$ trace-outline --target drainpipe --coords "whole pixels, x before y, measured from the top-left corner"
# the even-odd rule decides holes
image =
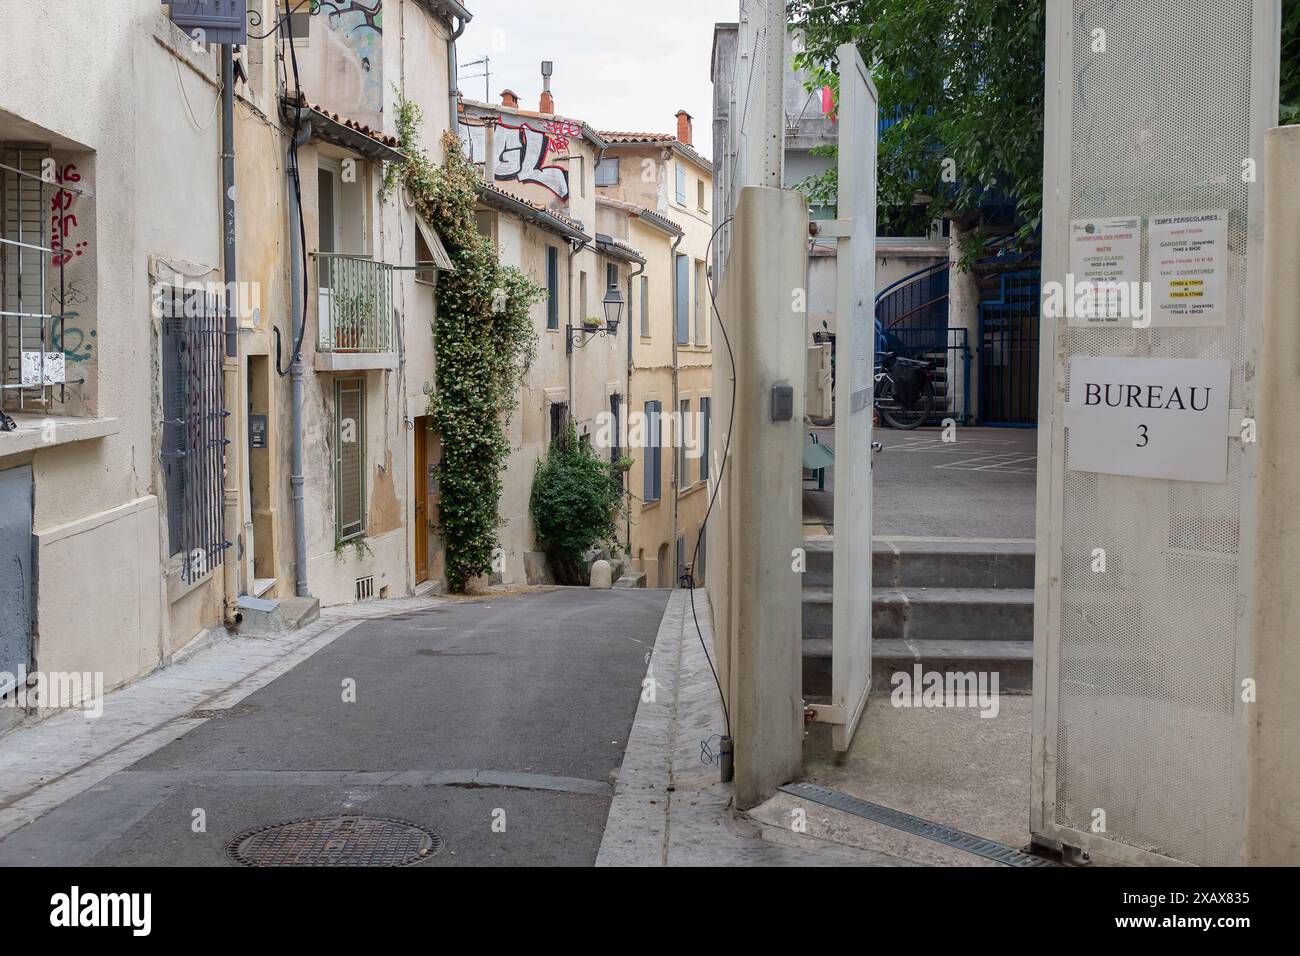
[[[471,17],[462,7],[455,17],[456,27],[447,40],[449,93],[449,127],[450,131],[459,135],[458,95],[458,60],[456,46],[456,41],[464,32]]]
[[[303,429],[302,417],[304,368],[300,348],[296,350],[290,370],[292,397],[292,454],[291,489],[295,528],[295,594],[300,597],[312,597],[307,584],[306,529],[305,519]],[[286,182],[288,191],[291,277],[290,281],[292,322],[291,342],[297,343],[304,327],[303,294],[302,248],[298,225],[301,212],[293,179],[296,150],[308,141],[312,132],[308,110],[300,110],[300,129],[289,146],[286,167]]]
[[[237,295],[234,128],[234,81],[233,44],[227,43],[221,46],[222,100],[222,227],[224,251],[224,276],[226,296],[225,349],[222,370],[225,401],[238,408],[239,363],[236,309],[241,297]],[[238,465],[244,450],[237,445],[238,430],[234,415],[227,408],[223,413],[225,448],[223,491],[224,526],[228,535],[233,535],[236,542],[243,542],[239,531],[239,508]],[[224,625],[233,631],[243,618],[238,608],[238,573],[243,547],[228,549],[223,561],[223,591]]]
[[[672,490],[671,545],[676,573],[681,572],[676,563],[678,530],[680,482],[682,477],[679,473],[680,456],[674,447],[672,457]],[[679,364],[676,315],[672,332],[672,404],[671,413],[675,415],[679,413]],[[680,300],[679,273],[676,265],[677,251],[684,239],[684,231],[680,231],[671,248],[670,257],[673,279],[672,283],[674,309]],[[675,441],[681,441],[685,430],[685,423],[679,420]],[[673,587],[676,587],[679,579],[675,576]]]
[[[627,352],[626,385],[624,395],[623,421],[625,430],[632,410],[631,381],[634,363],[633,356],[633,332],[630,318],[632,313],[633,289],[633,280],[645,273],[646,263],[640,263],[635,271],[629,271],[627,282],[627,297],[629,321],[627,323]],[[629,563],[631,559],[631,541],[630,537],[631,521],[631,507],[630,474],[627,478],[626,540]],[[628,456],[629,449],[623,448],[623,455]]]

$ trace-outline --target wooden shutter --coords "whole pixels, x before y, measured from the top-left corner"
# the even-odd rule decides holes
[[[689,344],[689,261],[687,257],[679,254],[676,258],[676,272],[675,305],[674,310],[677,340],[678,344]]]
[[[555,329],[559,328],[559,288],[558,265],[558,250],[552,246],[547,246],[546,267],[547,297],[547,329]]]

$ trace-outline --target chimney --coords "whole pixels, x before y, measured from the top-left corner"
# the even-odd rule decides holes
[[[545,115],[553,115],[555,111],[554,99],[550,90],[550,80],[553,70],[553,61],[541,61],[541,71],[543,79],[543,90],[540,97],[539,112]]]
[[[688,146],[693,146],[693,129],[692,116],[684,110],[680,110],[676,115],[677,121],[677,140],[682,144]]]
[[[519,104],[518,95],[512,90],[506,89],[501,92],[501,105],[510,108],[518,108]]]

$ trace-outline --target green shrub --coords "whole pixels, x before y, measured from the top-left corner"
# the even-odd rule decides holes
[[[589,445],[579,441],[571,423],[563,438],[553,443],[547,456],[537,462],[532,489],[530,506],[539,545],[546,553],[557,584],[588,584],[588,571],[583,558],[594,546],[615,544],[623,494],[620,469],[599,457]]]

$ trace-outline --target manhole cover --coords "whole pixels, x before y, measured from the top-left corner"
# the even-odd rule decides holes
[[[184,714],[184,718],[195,719],[203,719],[246,716],[258,710],[256,705],[241,705],[228,708],[202,709],[197,709]]]
[[[268,867],[287,866],[322,867],[389,867],[414,865],[437,854],[443,848],[444,840],[432,831],[405,821],[354,816],[295,821],[256,828],[237,837],[227,845],[227,852],[234,861],[246,866]]]

